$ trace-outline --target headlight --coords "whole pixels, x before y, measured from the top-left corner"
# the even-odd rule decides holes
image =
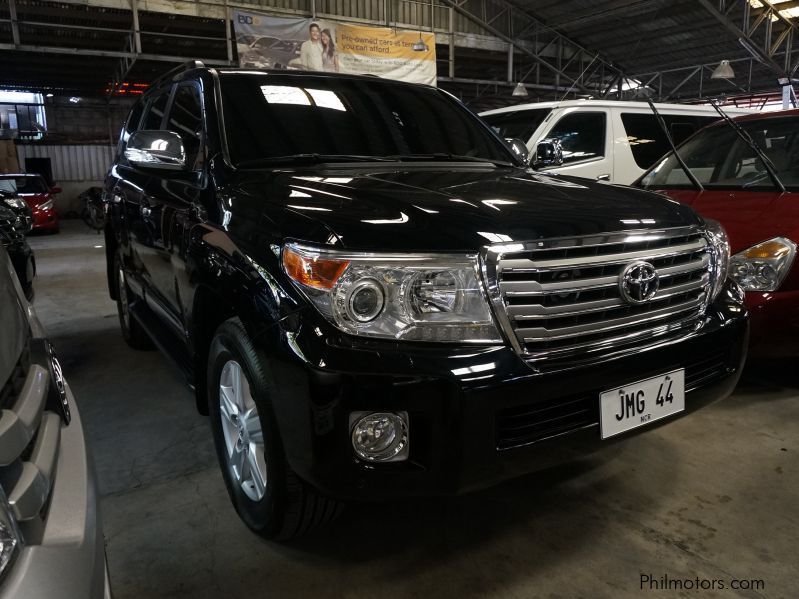
[[[773,292],[779,288],[790,269],[796,253],[796,244],[789,239],[778,237],[763,242],[749,248],[733,256],[731,260],[730,276],[746,291],[756,291]]]
[[[288,243],[282,250],[283,269],[319,311],[340,330],[350,334],[392,339],[437,342],[473,342],[492,343],[501,342],[501,337],[495,325],[479,278],[476,256],[456,255],[410,255],[335,252]]]
[[[11,564],[18,554],[21,549],[23,540],[12,512],[2,488],[0,488],[0,578],[4,575]]]
[[[27,206],[26,202],[23,199],[16,197],[12,198],[5,198],[6,205],[14,209],[25,209]]]
[[[730,246],[728,237],[726,232],[720,223],[711,219],[705,219],[706,225],[706,231],[712,248],[711,269],[711,301],[715,300],[722,289],[728,275],[730,258]]]
[[[54,204],[54,200],[51,198],[38,206],[38,209],[43,210],[49,210],[53,208]]]

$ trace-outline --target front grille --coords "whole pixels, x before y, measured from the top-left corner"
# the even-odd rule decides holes
[[[599,395],[608,389],[604,388],[577,395],[558,398],[499,410],[496,414],[496,447],[500,450],[527,445],[581,429],[599,425]],[[723,349],[712,354],[693,361],[685,365],[685,391],[689,392],[711,383],[733,372],[735,368],[730,362],[729,350]],[[674,368],[664,367],[661,372],[666,372]]]
[[[694,228],[682,228],[667,231],[627,233],[504,245],[501,250],[487,256],[489,285],[496,290],[495,305],[524,358],[537,367],[575,365],[625,351],[633,351],[654,341],[682,335],[696,328],[708,296],[712,257],[711,248],[701,231]],[[659,287],[653,298],[643,303],[630,303],[621,296],[620,277],[630,264],[640,261],[650,263],[658,271]]]

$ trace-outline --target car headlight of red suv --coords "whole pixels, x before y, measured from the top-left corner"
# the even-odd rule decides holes
[[[797,245],[791,240],[781,237],[776,237],[762,242],[732,256],[731,262],[730,276],[746,291],[753,291],[772,292],[778,290],[790,270],[796,253]]]

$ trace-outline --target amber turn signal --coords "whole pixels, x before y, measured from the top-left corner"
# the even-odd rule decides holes
[[[741,256],[750,259],[769,259],[774,258],[779,259],[790,253],[791,249],[783,243],[778,240],[770,240],[757,245],[750,248],[741,253]]]
[[[292,279],[303,285],[317,289],[328,290],[332,289],[349,264],[349,260],[341,260],[327,259],[301,253],[290,247],[284,247],[282,254],[282,258],[285,271]]]

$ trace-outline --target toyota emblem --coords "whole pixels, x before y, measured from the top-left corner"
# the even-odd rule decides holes
[[[622,297],[629,303],[635,304],[647,302],[655,296],[659,286],[659,276],[654,266],[646,262],[635,262],[627,266],[621,274],[619,281],[619,286]]]

